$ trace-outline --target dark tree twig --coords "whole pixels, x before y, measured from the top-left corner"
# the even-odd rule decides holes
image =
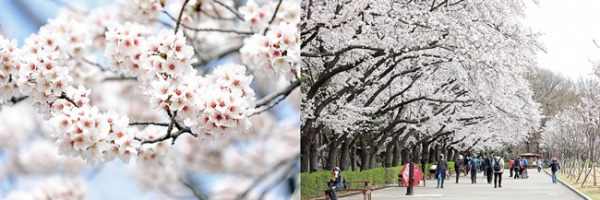
[[[184,11],[186,5],[189,1],[190,0],[185,0],[180,11],[179,16],[176,22],[175,31],[174,29],[175,34],[176,34],[179,28],[180,23],[181,21],[182,15]]]
[[[266,108],[265,108],[260,111],[252,113],[251,116],[257,114],[259,114],[266,111],[270,109],[276,105],[284,99],[295,89],[300,86],[300,82],[298,81],[294,81],[289,86],[282,90],[278,92],[270,94],[266,96],[261,99],[256,101],[256,108],[260,108],[266,106]],[[269,103],[272,102],[274,103]]]
[[[276,7],[272,17],[268,24],[267,23],[267,27],[263,33],[263,35],[266,35],[267,31],[268,33],[269,28],[268,26],[274,21],[278,12],[280,6],[282,2],[282,0],[279,0],[279,1]]]
[[[80,107],[76,102],[75,104],[74,100],[69,97],[63,92],[61,95],[62,96],[56,97],[59,99],[64,99],[73,104],[74,106],[79,108]]]
[[[244,21],[244,18],[240,15],[242,14],[240,14],[232,8],[231,8],[223,3],[217,0],[212,0],[216,3],[222,6],[230,11],[235,14],[237,18],[243,21]]]
[[[192,191],[194,195],[197,199],[201,200],[205,199],[200,192],[199,192],[189,183],[188,183],[181,178],[180,177],[180,181],[188,188]]]
[[[296,154],[296,156],[281,161],[270,169],[268,170],[259,177],[252,183],[250,187],[245,190],[237,199],[245,199],[251,190],[260,183],[264,181],[267,177],[272,174],[272,172],[285,165],[286,164],[292,165],[297,162],[300,158],[300,154]]]
[[[165,126],[165,127],[169,126],[169,123],[165,123],[153,122],[130,122],[129,124],[130,126],[145,125],[150,125],[161,126]]]

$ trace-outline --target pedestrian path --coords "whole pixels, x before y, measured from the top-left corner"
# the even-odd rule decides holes
[[[384,189],[373,191],[372,200],[413,199],[434,199],[457,200],[463,200],[471,198],[484,199],[523,199],[523,197],[530,197],[541,200],[544,199],[579,200],[583,198],[561,184],[553,184],[550,176],[545,173],[529,169],[529,179],[517,179],[509,178],[508,169],[503,175],[502,188],[494,188],[493,182],[489,185],[486,180],[482,178],[483,174],[479,172],[476,184],[471,184],[470,176],[464,176],[459,177],[459,184],[454,183],[457,177],[453,176],[445,182],[444,189],[436,189],[437,180],[427,180],[427,187],[414,187],[414,196],[406,196],[407,187],[389,187]],[[362,194],[347,197],[339,199],[346,200],[363,200]]]

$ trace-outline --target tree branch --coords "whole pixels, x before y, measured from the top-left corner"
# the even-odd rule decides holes
[[[268,110],[276,105],[284,99],[295,89],[300,86],[300,82],[298,81],[293,81],[289,86],[278,92],[270,94],[255,102],[256,104],[256,108],[261,108],[259,107],[267,106],[266,108],[260,111],[252,113],[251,116],[257,114],[259,114]],[[270,104],[269,105],[270,102],[274,102]]]
[[[237,18],[243,21],[244,21],[244,18],[240,15],[242,14],[240,14],[232,8],[229,7],[223,3],[217,0],[212,0],[216,3],[222,6],[230,11],[235,14]]]
[[[128,80],[137,81],[137,78],[135,77],[131,77],[119,76],[117,77],[106,77],[103,81],[103,82],[112,81],[126,81]]]
[[[286,164],[291,164],[289,165],[296,163],[300,158],[300,154],[296,154],[296,156],[280,161],[277,165],[273,166],[270,170],[268,170],[255,180],[251,185],[251,187],[247,188],[237,199],[245,199],[249,193],[254,187],[253,186],[258,186],[260,182],[264,181],[264,180],[276,170]]]
[[[73,104],[74,106],[79,108],[80,106],[77,104],[63,92],[61,95],[62,96],[56,97],[59,99],[64,99]]]
[[[169,126],[169,123],[152,122],[130,122],[129,125],[132,126],[139,126],[150,125],[161,126],[165,126],[165,127]]]
[[[175,28],[174,33],[176,34],[179,28],[182,16],[183,13],[186,5],[189,1],[190,0],[185,0],[181,8],[178,19],[177,19]]]
[[[233,30],[220,29],[208,28],[195,28],[184,25],[186,24],[181,24],[182,27],[191,30],[201,32],[217,32],[230,33],[234,33],[242,35],[252,35],[256,33],[254,32],[249,32]],[[165,11],[162,13],[165,13],[170,19],[174,21],[179,21],[176,19],[171,15],[167,12]]]
[[[181,178],[180,177],[180,181],[188,188],[192,191],[194,195],[197,199],[201,200],[205,199],[200,192],[199,192],[189,183],[188,183]]]
[[[277,14],[280,6],[282,2],[282,0],[279,0],[279,1],[276,7],[272,17],[268,24],[267,25],[267,26],[264,32],[263,31],[263,35],[267,35],[265,34],[267,33],[269,29],[269,25],[273,22],[276,17]]]
[[[97,63],[92,62],[86,59],[83,59],[83,61],[91,65],[93,65],[97,67],[102,71],[106,71],[106,68],[105,68],[101,65]]]

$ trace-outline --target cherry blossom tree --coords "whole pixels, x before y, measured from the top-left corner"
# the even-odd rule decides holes
[[[336,165],[345,166],[349,155],[352,168],[368,169],[376,165],[375,156],[384,152],[387,165],[397,165],[401,153],[403,159],[420,157],[418,153],[430,154],[429,151],[474,152],[487,148],[498,149],[507,143],[514,144],[527,138],[528,133],[538,128],[540,118],[539,105],[532,100],[532,92],[525,78],[533,65],[535,53],[543,48],[535,35],[520,23],[525,5],[520,1],[499,2],[437,1],[398,1],[392,0],[373,3],[358,1],[309,1],[302,1],[302,8],[307,11],[302,15],[302,58],[307,67],[303,69],[302,131],[301,168],[302,172],[314,171]],[[319,151],[329,151],[326,162],[318,163]],[[336,150],[341,144],[343,152],[338,162]]]
[[[36,172],[47,173],[63,170],[76,175],[85,165],[98,168],[117,159],[126,164],[142,189],[153,190],[172,198],[184,198],[190,195],[199,199],[277,199],[270,191],[287,180],[291,181],[293,198],[299,198],[299,177],[296,166],[299,156],[299,122],[277,120],[275,115],[281,112],[277,107],[280,103],[299,105],[300,65],[300,3],[294,0],[252,1],[214,0],[197,1],[183,0],[135,0],[93,9],[81,9],[70,5],[29,37],[21,47],[13,40],[0,35],[0,109],[10,117],[2,117],[0,123],[5,125],[0,128],[1,147],[14,156],[0,177],[9,177]],[[9,199],[48,197],[81,199],[85,197],[85,182],[75,176],[53,178],[30,191],[15,191],[9,195]],[[198,180],[191,177],[199,173],[225,174],[227,178],[208,191],[200,191]],[[26,152],[21,152],[20,145],[30,146]],[[29,143],[29,138],[37,138]]]

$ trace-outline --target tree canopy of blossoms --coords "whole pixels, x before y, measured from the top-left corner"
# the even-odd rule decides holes
[[[182,0],[134,0],[88,10],[69,6],[28,38],[20,48],[16,40],[0,36],[0,109],[13,112],[10,108],[29,103],[36,112],[15,119],[36,118],[28,125],[5,117],[0,120],[0,147],[17,151],[18,145],[24,143],[31,132],[42,132],[43,136],[29,148],[32,153],[19,155],[15,163],[37,163],[40,156],[49,159],[45,167],[30,169],[49,172],[74,157],[92,167],[101,167],[117,158],[131,167],[132,174],[144,188],[160,190],[164,195],[178,193],[182,188],[202,199],[207,198],[255,199],[271,195],[266,193],[275,186],[254,190],[255,185],[280,183],[264,176],[282,179],[300,179],[293,169],[299,157],[298,144],[299,127],[292,122],[278,122],[273,115],[280,111],[271,109],[283,102],[299,105],[300,65],[300,3],[295,0],[256,1],[210,0],[198,1]],[[234,174],[229,180],[248,182],[233,193],[226,187],[200,194],[185,174],[199,172]],[[78,180],[73,181],[60,179],[53,179],[31,192],[33,200],[39,195],[64,199],[83,199],[81,191],[68,191],[86,187]],[[68,157],[43,156],[47,149]],[[25,173],[26,169],[6,170],[6,175],[18,171]],[[9,199],[25,198],[19,193],[14,193]],[[173,183],[176,187],[166,188],[164,183]],[[33,123],[39,125],[42,129],[32,130]],[[174,172],[166,176],[165,170]],[[239,176],[250,171],[251,175]],[[53,185],[64,187],[52,189]]]
[[[537,129],[541,117],[538,104],[532,100],[532,92],[525,77],[533,65],[536,52],[543,49],[536,34],[531,33],[521,22],[525,4],[521,1],[406,1],[388,0],[375,3],[364,1],[303,1],[302,6],[305,11],[302,16],[302,45],[301,56],[307,67],[302,69],[303,80],[302,115],[302,145],[301,156],[302,173],[331,168],[338,165],[345,169],[359,165],[362,171],[377,165],[375,157],[385,151],[383,166],[398,166],[400,156],[406,160],[411,152],[414,161],[421,160],[415,149],[427,159],[432,151],[446,151],[458,153],[476,152],[486,149],[499,149],[508,144],[514,144],[527,138],[530,132]],[[327,151],[324,164],[319,166],[320,151]],[[343,153],[336,160],[338,147]]]

